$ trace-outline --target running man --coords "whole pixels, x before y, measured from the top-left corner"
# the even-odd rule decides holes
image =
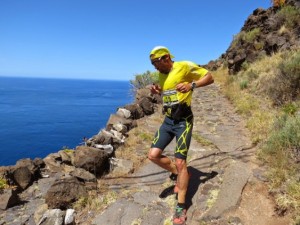
[[[159,84],[155,84],[150,87],[153,94],[161,94],[163,99],[163,111],[165,115],[165,119],[159,129],[156,133],[149,151],[148,157],[152,162],[165,169],[171,173],[170,178],[176,181],[174,192],[178,192],[178,201],[173,219],[173,225],[179,225],[185,224],[187,211],[185,203],[186,199],[186,194],[189,181],[189,177],[186,159],[192,135],[193,123],[193,114],[191,108],[192,94],[195,89],[214,83],[213,77],[209,71],[190,61],[182,61],[176,62],[171,59],[175,58],[165,46],[156,46],[150,53],[150,59],[152,64],[159,72]],[[175,136],[176,138],[175,162],[163,154],[164,149],[172,141]]]

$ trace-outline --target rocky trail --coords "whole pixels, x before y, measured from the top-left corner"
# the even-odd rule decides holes
[[[275,215],[273,201],[269,195],[264,175],[264,169],[255,158],[256,147],[252,145],[243,121],[229,102],[220,92],[218,85],[214,84],[207,87],[196,90],[193,97],[193,110],[195,118],[193,138],[189,152],[188,163],[189,170],[192,174],[187,194],[188,216],[187,225],[220,225],[234,224],[239,225],[289,225],[287,218],[282,218]],[[127,192],[126,197],[120,198],[109,206],[100,214],[94,216],[81,224],[108,225],[147,225],[172,224],[173,209],[176,203],[176,195],[170,195],[164,198],[159,197],[164,190],[173,185],[169,178],[169,174],[152,163],[147,161],[140,169],[128,177],[112,180],[107,179],[110,189],[119,192]],[[155,118],[158,112],[139,122],[153,132],[157,129],[160,124]],[[172,142],[166,151],[168,155],[172,157],[174,146]],[[143,151],[147,150],[147,145]]]

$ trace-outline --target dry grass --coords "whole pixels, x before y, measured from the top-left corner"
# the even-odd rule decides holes
[[[299,73],[300,49],[286,52],[280,52],[275,54],[271,57],[265,57],[258,61],[252,64],[246,71],[242,71],[236,76],[239,81],[243,80],[247,80],[249,84],[247,89],[253,94],[254,94],[260,98],[264,98],[267,104],[281,105],[289,101],[293,101],[299,94],[299,78]]]
[[[95,191],[90,191],[86,197],[82,197],[77,200],[73,205],[73,208],[78,211],[101,211],[109,205],[115,201],[116,201],[117,197],[118,196],[116,192],[112,191],[108,191],[104,192],[103,190],[100,194],[98,191],[94,190]]]
[[[268,137],[269,132],[271,128],[275,117],[273,113],[268,111],[263,111],[255,110],[249,118],[247,122],[247,128],[251,131],[252,137],[251,135],[251,139],[253,143],[257,143],[264,140]]]
[[[287,29],[285,25],[282,25],[278,31],[278,34],[281,35],[286,34],[284,33],[289,33],[290,32],[289,29]]]
[[[236,107],[236,111],[243,116],[243,117],[247,122],[247,127],[251,133],[252,137],[252,142],[257,143],[266,138],[270,130],[273,123],[274,118],[276,115],[276,111],[272,109],[272,104],[269,100],[264,97],[257,95],[257,91],[254,91],[253,85],[258,86],[255,84],[260,77],[252,74],[261,74],[259,68],[264,68],[266,72],[262,74],[266,75],[264,74],[272,68],[267,68],[258,63],[254,66],[250,66],[249,69],[235,76],[230,76],[226,70],[222,69],[214,73],[214,76],[217,83],[221,84],[222,88],[221,89],[223,92],[234,105]],[[249,88],[241,88],[240,82],[245,79],[249,79]],[[250,78],[246,76],[250,74]],[[248,71],[252,71],[251,73]]]
[[[251,133],[253,142],[258,143],[261,148],[258,154],[259,159],[263,160],[270,168],[268,174],[270,191],[274,194],[277,205],[278,211],[285,212],[289,210],[293,212],[299,212],[300,206],[300,193],[299,174],[300,170],[299,163],[296,162],[293,153],[299,151],[300,145],[300,136],[299,125],[297,125],[297,117],[294,116],[300,107],[300,101],[288,102],[276,108],[274,99],[278,96],[285,96],[285,92],[292,92],[293,90],[288,87],[281,87],[279,83],[283,80],[278,78],[285,72],[281,69],[289,68],[287,71],[298,71],[299,67],[299,50],[287,52],[282,52],[275,54],[270,57],[265,57],[249,65],[245,69],[234,76],[230,76],[225,69],[220,69],[214,73],[214,77],[217,83],[221,84],[221,89],[226,96],[232,101],[237,110],[247,122],[247,127]],[[281,123],[281,127],[275,126],[282,114],[287,115],[290,120]],[[295,221],[300,219],[295,214]],[[284,28],[279,32],[285,32]]]
[[[135,169],[139,168],[143,163],[147,157],[147,154],[152,140],[153,134],[146,130],[145,128],[141,127],[137,127],[133,129],[128,133],[128,137],[125,141],[124,145],[120,147],[116,150],[116,157],[118,158],[127,159],[132,161]]]
[[[300,116],[283,114],[283,116],[274,124],[273,129],[264,145],[259,153],[259,157],[270,165],[270,170],[268,174],[270,183],[270,191],[275,195],[278,209],[277,209],[282,215],[282,213],[291,209],[298,212],[300,208],[300,191],[299,174],[300,170],[299,163],[300,158],[299,154],[300,150]]]

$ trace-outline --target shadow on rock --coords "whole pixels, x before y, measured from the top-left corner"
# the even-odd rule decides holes
[[[192,204],[192,199],[193,197],[196,193],[201,183],[203,184],[204,183],[210,179],[214,178],[218,173],[214,171],[213,171],[209,173],[202,172],[193,167],[188,167],[188,170],[191,175],[187,192],[186,201],[186,205],[188,209]],[[175,185],[171,185],[163,190],[160,194],[159,197],[161,198],[165,198],[171,195],[176,194],[178,194],[174,192]]]
[[[191,173],[191,177],[189,182],[188,191],[187,189],[186,203],[187,209],[193,205],[192,200],[198,189],[200,185],[200,184],[204,184],[207,181],[213,178],[219,174],[215,171],[209,172],[211,173],[202,172],[199,170],[195,168],[190,166],[188,169],[189,173]]]
[[[161,198],[165,198],[176,193],[174,191],[175,185],[172,185],[168,187],[163,190],[159,196]]]

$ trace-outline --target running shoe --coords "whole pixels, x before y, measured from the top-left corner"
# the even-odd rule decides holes
[[[187,216],[186,215],[186,209],[184,209],[180,207],[177,206],[175,210],[175,213],[173,219],[173,225],[185,225],[186,223]]]

